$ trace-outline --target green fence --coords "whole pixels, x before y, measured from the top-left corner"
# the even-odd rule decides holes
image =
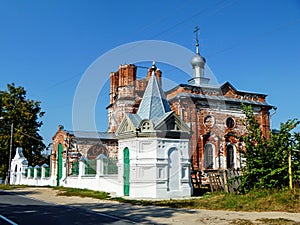
[[[50,177],[50,168],[49,167],[45,167],[45,177]]]
[[[37,169],[37,178],[40,178],[41,176],[41,168],[40,167],[35,169]]]
[[[30,177],[33,178],[34,176],[34,168],[30,168]]]
[[[97,166],[96,160],[86,160],[85,163],[85,175],[96,175],[96,164]]]
[[[73,162],[72,161],[71,173],[72,175],[77,176],[79,175],[79,162],[77,161]]]
[[[104,170],[104,172],[103,170],[104,175],[117,174],[118,174],[118,169],[117,165],[118,159],[103,158],[105,159],[103,159],[104,167],[103,166]]]
[[[105,159],[101,159],[103,163],[103,175],[107,175],[118,174],[118,169],[117,162],[118,164],[118,159],[104,158]],[[85,170],[84,175],[96,175],[97,167],[97,162],[99,159],[97,160],[85,160],[84,162],[85,166]],[[80,175],[79,174],[79,162],[72,162],[71,167],[71,175],[76,176]]]

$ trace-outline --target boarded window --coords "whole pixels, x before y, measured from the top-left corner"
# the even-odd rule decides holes
[[[204,165],[205,169],[213,169],[213,148],[212,144],[207,144],[205,145],[204,154]]]
[[[231,144],[227,146],[226,151],[226,155],[227,169],[231,169],[234,168],[234,149],[233,144],[232,146]]]

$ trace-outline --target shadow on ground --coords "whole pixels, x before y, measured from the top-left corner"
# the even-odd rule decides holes
[[[195,211],[190,209],[177,209],[164,207],[152,206],[137,206],[131,205],[127,203],[117,203],[112,201],[111,203],[84,203],[72,204],[72,206],[81,207],[101,213],[104,213],[110,215],[119,217],[141,223],[155,224],[152,218],[162,218],[166,221],[173,217],[177,213],[183,213],[191,215],[195,213]],[[168,224],[162,222],[161,224]]]
[[[38,191],[30,190],[26,190],[13,194],[8,191],[0,191],[0,214],[15,221],[20,225],[25,224],[40,224],[44,225],[51,224],[82,224],[86,225],[99,224],[126,224],[123,219],[130,220],[127,222],[133,221],[137,223],[156,224],[153,218],[161,218],[161,222],[158,224],[170,224],[170,218],[174,216],[177,213],[185,213],[189,215],[194,213],[194,210],[180,209],[176,209],[164,207],[150,206],[134,206],[127,203],[108,202],[94,203],[76,203],[65,205],[57,205],[36,200],[26,197],[26,195],[38,193]],[[104,217],[105,221],[103,219],[99,220],[99,216],[96,214],[104,215],[103,214],[112,216],[110,217]]]

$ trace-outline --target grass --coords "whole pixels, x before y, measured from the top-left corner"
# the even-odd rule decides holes
[[[284,189],[282,190],[254,190],[244,195],[220,193],[211,195],[209,198],[199,199],[196,204],[196,208],[221,209],[241,211],[277,211],[296,212],[300,212],[300,199],[299,190],[293,192],[289,190]]]
[[[118,197],[119,198],[111,198],[108,193],[83,189],[56,187],[54,189],[60,190],[59,195],[70,196],[91,197],[99,199],[108,199],[120,202],[133,204],[134,205],[150,205],[163,206],[175,208],[207,209],[218,210],[250,211],[275,211],[296,212],[300,213],[300,190],[294,191],[294,192],[285,189],[281,190],[254,190],[245,195],[221,193],[207,194],[201,197],[181,200],[157,200],[153,201],[149,200],[137,200]]]
[[[153,201],[149,200],[138,200],[123,198],[114,198],[110,197],[109,193],[84,189],[57,187],[51,187],[54,189],[59,191],[57,195],[66,196],[71,196],[90,197],[98,199],[106,199],[136,205],[141,205],[145,206],[149,205],[162,206],[176,208],[204,209],[219,210],[248,211],[279,211],[300,213],[300,189],[292,191],[287,189],[277,190],[255,190],[243,195],[231,193],[232,194],[224,193],[210,193],[206,194],[201,197],[179,200],[172,199],[170,200],[157,200]],[[27,187],[29,186],[12,186],[0,185],[0,189],[10,190],[8,189]]]
[[[63,196],[75,196],[86,197],[90,197],[98,199],[110,199],[110,197],[109,193],[98,191],[94,191],[86,189],[71,188],[59,187],[52,187],[53,189],[58,190],[59,190],[58,195]]]

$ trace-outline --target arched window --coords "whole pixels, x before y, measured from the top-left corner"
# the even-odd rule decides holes
[[[148,131],[153,130],[153,125],[151,121],[146,119],[142,121],[140,125],[141,131]]]
[[[100,155],[100,154],[109,155],[109,152],[106,146],[105,147],[102,143],[98,143],[98,144],[92,146],[88,149],[87,154],[87,159],[91,160],[96,159],[96,157]]]
[[[171,148],[168,152],[168,191],[175,191],[179,190],[180,176],[179,171],[180,173],[180,160],[179,153],[178,149],[174,148]]]
[[[214,159],[213,154],[213,145],[209,143],[210,144],[206,144],[204,148],[204,165],[205,169],[213,169],[213,163]]]
[[[231,129],[235,127],[235,122],[233,118],[232,117],[228,117],[226,120],[226,124],[227,128],[230,128]]]
[[[233,169],[234,167],[234,146],[230,144],[228,146],[227,144],[226,151],[226,155],[227,169]]]

